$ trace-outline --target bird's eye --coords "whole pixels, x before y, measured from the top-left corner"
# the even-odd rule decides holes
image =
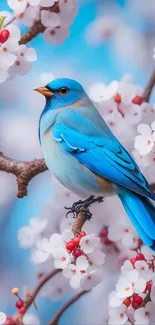
[[[64,87],[61,88],[59,92],[60,95],[66,95],[69,91],[69,89],[68,88],[64,86]]]

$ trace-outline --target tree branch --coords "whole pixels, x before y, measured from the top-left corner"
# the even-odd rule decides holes
[[[44,159],[36,159],[30,162],[26,162],[18,161],[8,158],[1,153],[0,154],[0,170],[5,172],[14,174],[16,177],[17,184],[18,188],[17,195],[18,198],[22,198],[27,195],[27,187],[32,178],[41,173],[47,170],[47,167]]]
[[[59,269],[55,269],[43,277],[42,278],[39,283],[31,294],[29,293],[28,293],[25,301],[26,311],[27,313],[27,311],[30,307],[35,301],[35,299],[37,295],[43,286],[51,279],[57,274],[62,271]],[[14,315],[13,320],[17,322],[17,324],[22,325],[22,319],[24,315],[19,312],[18,312]]]
[[[80,211],[76,216],[76,218],[72,228],[72,230],[75,235],[80,233],[84,224],[87,220],[87,217],[85,212]]]
[[[58,312],[50,322],[48,325],[58,325],[59,320],[60,318],[67,309],[73,304],[81,297],[89,292],[90,291],[83,291],[79,293],[74,297],[69,300]]]
[[[152,191],[155,191],[155,183],[151,183],[149,186]]]
[[[147,84],[145,88],[142,96],[144,101],[145,102],[149,102],[150,97],[155,84],[155,69],[154,69]]]
[[[22,35],[20,40],[19,42],[20,46],[21,44],[25,44],[29,42],[34,39],[37,35],[44,32],[46,28],[42,23],[41,20],[37,20],[39,21],[35,21],[32,27],[27,31],[26,32],[26,33]],[[52,7],[46,8],[42,7],[41,10],[47,10],[51,12],[59,12],[59,6],[57,1]]]

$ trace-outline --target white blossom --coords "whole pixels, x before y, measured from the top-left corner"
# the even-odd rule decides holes
[[[19,245],[23,248],[27,249],[33,247],[39,239],[46,228],[47,222],[46,220],[39,220],[35,218],[31,218],[29,222],[29,226],[25,226],[19,229],[18,234]]]
[[[30,6],[30,5],[25,9],[24,13],[21,16],[21,18],[19,14],[19,18],[24,25],[30,27],[34,24],[34,22],[39,20],[40,16],[40,6]]]
[[[5,323],[5,322],[7,318],[5,313],[1,311],[0,312],[0,325],[6,324]]]
[[[53,253],[54,260],[54,264],[55,268],[59,268],[63,269],[69,264],[71,260],[70,256],[65,249],[61,248],[56,248]]]
[[[104,252],[103,252],[99,250],[94,250],[96,251],[91,252],[93,253],[87,254],[87,258],[88,256],[90,266],[93,268],[95,267],[95,268],[104,264],[105,260],[105,256]]]
[[[60,18],[59,14],[54,12],[50,12],[46,10],[42,10],[41,13],[41,20],[42,24],[46,27],[50,27],[52,28],[59,27],[60,25]]]
[[[153,276],[153,274],[154,274],[152,270],[150,270],[148,264],[144,261],[136,261],[135,263],[135,267],[139,274],[139,277],[147,281],[152,280]]]
[[[135,321],[135,325],[147,325],[152,324],[154,323],[155,315],[154,308],[154,304],[153,304],[150,302],[148,302],[145,307],[142,307],[136,310],[134,314]]]
[[[99,247],[100,242],[100,238],[95,236],[96,235],[91,234],[93,235],[83,236],[85,237],[81,238],[80,245],[82,250],[87,254],[87,253],[91,253],[93,252],[95,248]]]
[[[9,71],[10,75],[17,75],[15,74],[23,75],[31,71],[32,66],[31,63],[32,62],[36,61],[37,57],[36,52],[34,48],[27,48],[27,46],[25,45],[20,45],[17,51],[16,50],[16,55],[17,55],[15,63],[10,67]]]
[[[137,129],[138,131],[141,135],[136,136],[135,141],[134,147],[138,150],[141,155],[146,155],[154,148],[155,136],[155,123],[154,121],[151,125],[151,129],[148,124],[140,124]]]
[[[87,274],[87,273],[82,277],[80,285],[81,285],[81,289],[82,288],[85,290],[89,290],[96,286],[101,282],[102,282],[104,274],[103,275],[103,270],[97,269],[98,270],[94,270]]]
[[[25,8],[26,10],[27,4],[27,0],[20,0],[22,1],[14,0],[7,0],[9,7],[15,11],[15,12],[20,13],[24,12]]]
[[[135,241],[136,234],[134,230],[132,225],[127,221],[125,217],[124,216],[124,220],[122,222],[122,218],[118,221],[111,224],[109,228],[108,237],[111,241],[121,241],[122,244],[127,247],[132,247]]]
[[[126,314],[126,307],[122,305],[120,307],[116,308],[114,308],[110,309],[110,317],[108,323],[110,325],[121,325],[125,324],[128,318],[128,316]]]
[[[68,28],[66,27],[62,27],[56,28],[48,27],[43,34],[44,39],[47,43],[55,45],[59,45],[64,42],[67,37],[69,36],[70,32]]]
[[[86,271],[87,267],[88,269],[88,261],[86,257],[84,256],[80,256],[76,261],[76,265],[72,264],[68,265],[67,267],[63,269],[63,275],[68,278],[70,279],[70,285],[75,289],[80,288],[80,281],[84,273],[85,275]]]
[[[141,251],[141,252],[145,257],[147,260],[153,260],[155,257],[154,253],[150,248],[146,246],[142,246]]]

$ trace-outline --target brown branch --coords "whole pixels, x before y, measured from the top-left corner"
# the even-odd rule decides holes
[[[155,84],[155,69],[154,69],[147,84],[145,88],[142,96],[144,101],[145,102],[149,102],[150,97]]]
[[[83,291],[79,293],[74,297],[69,300],[58,312],[50,322],[48,325],[57,325],[59,321],[60,318],[65,311],[73,304],[82,296],[88,293],[90,291]]]
[[[30,307],[35,301],[35,299],[37,295],[43,286],[51,279],[57,274],[62,271],[60,269],[56,269],[54,270],[53,270],[49,273],[43,277],[42,278],[39,283],[31,294],[29,293],[28,293],[25,301],[26,311],[30,308]],[[19,312],[18,312],[14,315],[13,319],[18,325],[22,325],[22,319],[24,315]]]
[[[90,206],[95,203],[102,203],[104,198],[102,196],[94,197],[94,195],[92,195],[84,201],[81,201],[74,203],[71,209],[69,207],[69,211],[68,213],[72,212],[75,216],[76,215],[75,221],[73,225],[72,230],[75,236],[76,235],[80,233],[85,222],[91,218],[92,214],[89,210]],[[76,212],[76,208],[77,210],[79,203],[80,205],[80,211],[78,212]],[[82,209],[83,207],[83,211]]]
[[[25,44],[29,42],[34,39],[37,35],[44,32],[46,28],[42,23],[41,20],[37,20],[39,21],[35,21],[32,27],[27,31],[26,32],[26,33],[22,35],[20,40],[19,42],[20,46],[21,44]],[[57,1],[53,6],[48,8],[43,8],[42,6],[41,10],[45,9],[51,12],[59,12],[59,6]]]
[[[85,212],[80,211],[76,216],[76,218],[72,228],[72,230],[75,235],[80,233],[84,224],[87,220],[87,217]]]
[[[46,28],[41,22],[40,20],[38,21],[36,21],[33,25],[26,33],[22,35],[20,40],[19,42],[20,46],[21,44],[25,44],[29,42],[33,39],[39,34],[44,32]]]
[[[153,183],[149,185],[150,189],[153,191],[155,191],[155,183]]]
[[[16,177],[17,184],[18,188],[17,195],[18,198],[22,198],[27,195],[27,187],[32,178],[41,173],[47,170],[47,167],[44,159],[36,159],[30,162],[26,162],[18,161],[8,158],[1,153],[0,154],[0,170],[5,172],[14,174]]]

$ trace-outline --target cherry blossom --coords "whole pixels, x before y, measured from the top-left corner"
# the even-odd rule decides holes
[[[84,274],[84,275],[81,280],[80,284],[81,288],[83,288],[85,290],[90,290],[95,287],[101,282],[102,282],[104,276],[103,271],[104,270],[96,269],[98,270],[94,270],[87,274],[88,273]]]
[[[28,3],[27,0],[20,0],[22,1],[14,0],[7,0],[9,7],[15,11],[19,13],[24,12],[25,8],[26,10],[27,4]]]
[[[154,253],[150,248],[146,246],[142,246],[141,249],[141,253],[144,254],[145,258],[148,260],[153,260],[155,257]]]
[[[87,254],[87,256],[89,260],[89,264],[91,268],[95,268],[96,270],[96,267],[103,265],[105,261],[105,256],[104,252],[103,252],[99,250],[94,250],[96,251],[91,252],[93,253]]]
[[[147,281],[152,280],[154,274],[152,270],[150,270],[148,265],[145,261],[141,260],[140,261],[136,261],[135,264],[135,268],[138,272],[139,273],[139,277]]]
[[[70,32],[68,28],[67,27],[63,27],[57,28],[48,27],[43,34],[44,39],[47,43],[55,45],[59,45],[64,42],[67,37],[69,36]]]
[[[54,251],[58,248],[64,248],[65,246],[66,241],[71,239],[72,237],[73,239],[73,233],[69,230],[64,230],[66,231],[62,232],[62,235],[55,233],[49,238],[41,238],[36,242],[36,246],[34,250],[32,252],[32,260],[36,263],[41,263],[46,261],[47,260],[52,258],[53,256]],[[47,227],[48,229],[48,224]]]
[[[148,302],[145,307],[142,307],[136,310],[134,314],[135,321],[135,325],[147,325],[152,324],[154,323],[155,311],[154,304],[150,302]]]
[[[19,229],[18,234],[18,238],[19,244],[21,247],[26,249],[34,247],[36,244],[37,240],[39,240],[39,239],[46,228],[47,224],[47,221],[45,220],[39,220],[35,218],[31,218],[29,222],[29,226],[26,226]]]
[[[26,26],[31,27],[35,21],[39,20],[40,16],[40,6],[31,6],[29,5],[22,14],[19,15],[19,18],[22,23]]]
[[[66,0],[68,1],[64,0],[59,0],[59,5],[60,11],[67,12],[76,12],[77,10],[76,1],[74,0]]]
[[[140,124],[137,129],[138,131],[141,135],[136,136],[134,146],[136,150],[138,150],[141,155],[146,155],[150,152],[151,152],[154,147],[155,135],[155,123],[154,121],[151,125],[151,129],[148,124]]]
[[[126,306],[122,305],[121,306],[117,308],[113,308],[109,310],[110,317],[108,323],[110,325],[121,325],[125,324],[128,319],[128,316],[126,314]]]
[[[80,281],[84,273],[85,275],[86,271],[87,267],[88,269],[88,261],[86,257],[84,256],[80,256],[76,261],[76,265],[72,264],[68,265],[67,267],[63,269],[63,275],[68,278],[70,279],[70,285],[75,289],[80,288]]]
[[[48,259],[53,257],[53,248],[50,244],[50,242],[48,238],[40,238],[36,243],[35,249],[32,250],[31,260],[35,263],[42,263],[48,260]]]
[[[134,243],[137,236],[130,222],[124,217],[125,218],[120,218],[120,220],[111,224],[109,228],[108,237],[111,241],[121,241],[122,244],[127,247],[132,247]]]
[[[122,297],[122,299],[117,297],[116,292],[117,291],[112,291],[109,295],[109,302],[110,308],[113,307],[114,308],[118,307],[122,305],[124,299]]]
[[[16,53],[17,56],[14,64],[10,67],[9,72],[10,75],[17,75],[15,74],[23,75],[31,71],[32,66],[31,62],[32,62],[36,61],[37,57],[36,52],[34,48],[27,48],[27,46],[25,45],[20,45],[17,50]]]
[[[1,311],[0,312],[0,325],[6,324],[5,323],[5,322],[7,318],[5,313]]]
[[[93,235],[89,235],[82,238],[80,242],[81,249],[87,254],[87,253],[91,253],[93,252],[95,248],[99,247],[100,242],[100,238],[95,236],[96,235],[91,234]]]
[[[54,12],[50,12],[46,10],[42,10],[41,13],[41,20],[42,24],[46,27],[50,27],[52,28],[59,27],[61,23],[60,22],[60,18],[59,14]]]
[[[124,298],[124,299],[133,295],[134,291],[136,293],[142,293],[145,289],[146,285],[146,281],[143,279],[138,278],[133,285],[133,282],[123,277],[121,277],[118,282],[116,286],[116,290],[117,292],[116,294],[118,298]]]
[[[132,263],[128,260],[126,260],[122,266],[121,268],[122,274],[122,276],[128,280],[129,281],[134,281],[134,282],[138,279],[139,275],[138,271],[135,268]]]
[[[64,269],[71,261],[71,260],[70,256],[65,249],[61,248],[56,248],[53,253],[54,260],[54,264],[55,268],[59,268]]]
[[[117,81],[114,81],[107,86],[105,84],[101,83],[97,83],[93,85],[89,88],[89,95],[92,100],[96,102],[100,102],[104,100],[107,100],[112,98],[115,93],[116,95],[117,87]]]

